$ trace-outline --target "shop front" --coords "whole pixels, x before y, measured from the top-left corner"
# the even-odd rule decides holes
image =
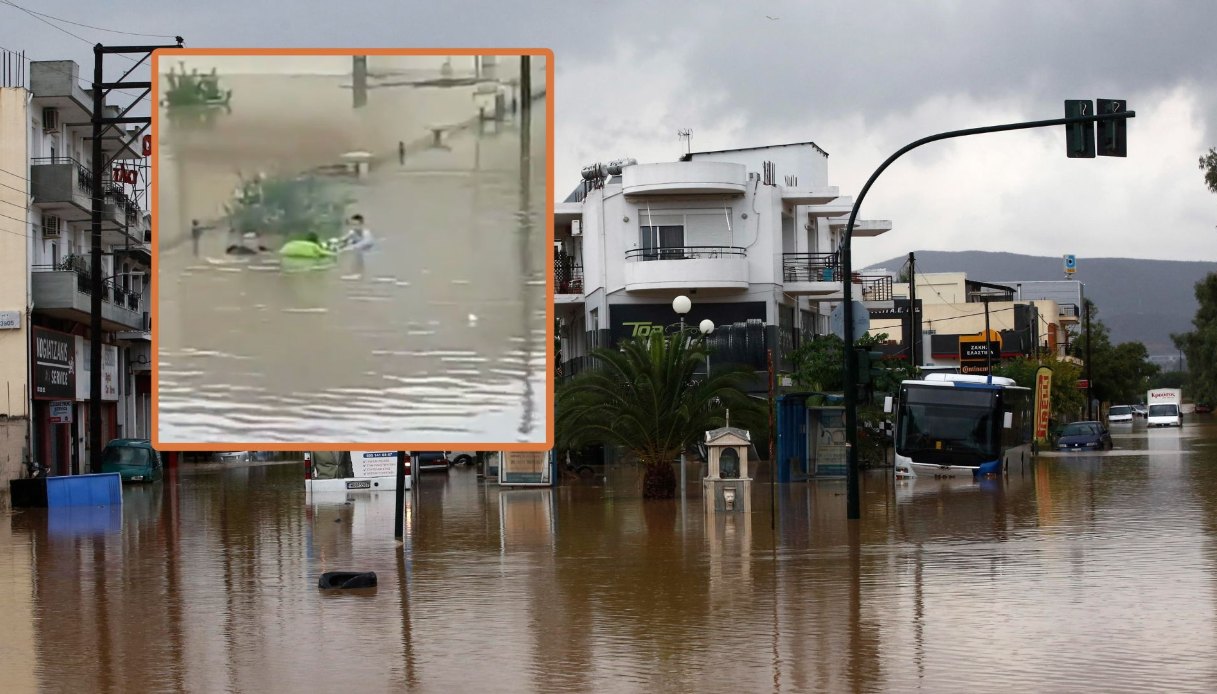
[[[31,368],[33,411],[36,432],[35,451],[36,460],[48,468],[51,475],[72,474],[76,457],[73,447],[73,432],[76,425],[75,403],[77,392],[76,348],[73,335],[31,325],[31,333],[33,362]]]

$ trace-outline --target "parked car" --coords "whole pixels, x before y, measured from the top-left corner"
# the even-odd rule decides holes
[[[444,451],[420,451],[418,452],[411,452],[412,461],[420,472],[435,471],[450,472],[451,463]]]
[[[1197,403],[1194,410],[1196,414],[1205,414],[1210,413],[1214,410],[1211,405],[1206,403]]]
[[[1131,406],[1135,415],[1140,417],[1144,419],[1148,417],[1148,409],[1146,405],[1140,404],[1136,404]]]
[[[103,449],[101,461],[101,473],[118,473],[123,482],[153,482],[163,479],[163,465],[159,454],[152,446],[149,439],[113,439]]]
[[[233,452],[223,452],[216,454],[216,461],[222,463],[228,463],[249,462],[251,459],[251,455],[249,451],[237,451]]]
[[[1132,407],[1128,405],[1114,405],[1108,409],[1108,420],[1109,424],[1122,423],[1131,423],[1134,418],[1134,412]]]
[[[1081,421],[1068,424],[1061,430],[1057,443],[1057,450],[1062,451],[1078,451],[1111,450],[1113,446],[1113,442],[1109,432],[1100,421]]]

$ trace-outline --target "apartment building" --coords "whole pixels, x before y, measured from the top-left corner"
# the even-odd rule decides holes
[[[641,164],[629,158],[585,167],[581,184],[555,207],[555,266],[559,377],[570,377],[585,367],[590,350],[655,331],[712,322],[710,363],[734,362],[766,370],[770,353],[779,372],[790,369],[790,354],[804,338],[829,332],[829,312],[844,296],[838,248],[854,201],[829,184],[827,153],[812,141],[800,143],[685,154],[679,161]],[[892,277],[853,274],[853,295],[875,309],[892,306]],[[891,221],[862,221],[855,223],[854,242],[890,231]],[[672,300],[683,295],[691,299],[691,310],[682,316],[673,311]]]
[[[148,172],[142,146],[130,144],[133,132],[109,130],[101,145],[108,164],[96,176],[91,155],[92,92],[82,86],[79,65],[72,61],[31,61],[19,84],[6,85],[0,92],[0,208],[0,313],[7,328],[0,330],[0,375],[5,389],[0,447],[0,484],[20,474],[22,461],[31,458],[49,466],[53,475],[86,472],[91,449],[115,437],[148,437],[150,418],[150,218],[146,211]],[[91,209],[96,191],[104,198],[102,221],[103,441],[88,441],[90,325],[94,279],[91,272]],[[108,115],[118,116],[120,107],[107,105]]]

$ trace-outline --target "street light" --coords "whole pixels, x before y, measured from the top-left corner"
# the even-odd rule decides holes
[[[713,332],[715,328],[715,325],[711,319],[704,319],[699,325],[699,329],[703,336],[703,340],[707,339]],[[708,344],[706,345],[706,378],[709,379],[710,375],[710,357]]]
[[[672,308],[680,317],[680,334],[683,342],[685,328],[684,319],[685,315],[692,309],[692,301],[686,295],[678,295],[672,302]],[[684,450],[685,446],[683,441],[682,444],[679,462],[680,466],[680,483],[681,489],[682,513],[686,494],[686,487],[687,479],[685,454]]]

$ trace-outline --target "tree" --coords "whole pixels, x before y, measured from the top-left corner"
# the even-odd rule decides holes
[[[563,384],[557,391],[555,401],[556,446],[561,450],[597,443],[618,444],[634,455],[644,467],[643,496],[649,499],[674,497],[677,483],[671,466],[679,455],[701,439],[705,431],[723,425],[725,409],[730,409],[732,423],[745,427],[767,414],[764,401],[748,397],[743,387],[755,375],[751,368],[716,364],[709,378],[695,378],[696,371],[705,363],[707,353],[703,339],[690,339],[689,332],[622,341],[618,348],[600,348],[591,353],[592,367]]]
[[[791,376],[793,383],[798,387],[819,392],[839,392],[843,390],[844,382],[843,360],[844,356],[844,341],[835,335],[823,335],[803,342],[790,354],[793,368]]]
[[[1199,168],[1206,173],[1204,175],[1206,187],[1212,192],[1217,193],[1217,148],[1210,148],[1209,152],[1204,156],[1199,159]]]
[[[1217,352],[1217,273],[1211,273],[1195,285],[1195,293],[1199,306],[1193,321],[1193,331],[1172,336],[1173,343],[1186,355],[1188,378],[1191,388],[1190,396],[1195,402],[1210,404],[1217,402],[1217,363],[1213,360]]]
[[[994,375],[1012,378],[1019,386],[1035,389],[1035,374],[1041,366],[1048,366],[1053,371],[1050,391],[1051,409],[1051,417],[1057,421],[1069,421],[1078,418],[1085,408],[1085,391],[1076,387],[1076,383],[1082,376],[1082,367],[1073,362],[1051,358],[1040,360],[1029,358],[1019,358],[1004,362],[994,368]]]
[[[1088,355],[1084,317],[1081,333],[1071,344],[1071,355],[1083,360],[1091,359],[1089,373],[1092,380],[1091,388],[1092,396],[1102,402],[1132,402],[1141,399],[1141,395],[1149,388],[1151,378],[1159,372],[1159,367],[1148,360],[1148,352],[1141,342],[1131,342],[1112,345],[1108,329],[1096,316],[1099,312],[1091,300],[1086,299],[1086,309],[1090,311],[1090,336],[1091,348]]]

